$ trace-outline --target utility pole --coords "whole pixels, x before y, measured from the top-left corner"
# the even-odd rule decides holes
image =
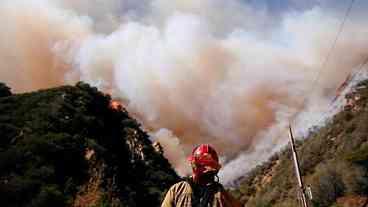
[[[308,207],[308,205],[305,192],[304,187],[303,181],[300,173],[300,169],[299,165],[298,156],[295,148],[295,144],[292,129],[290,124],[289,126],[289,133],[290,143],[292,151],[293,158],[294,162],[295,170],[298,182],[298,189],[300,193],[301,197],[301,202],[303,207]]]

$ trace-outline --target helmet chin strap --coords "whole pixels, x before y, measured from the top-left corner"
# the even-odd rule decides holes
[[[199,184],[204,185],[215,182],[219,182],[217,181],[219,180],[217,174],[219,172],[215,171],[213,172],[209,172],[201,174],[197,174],[193,173],[193,178],[194,182]]]

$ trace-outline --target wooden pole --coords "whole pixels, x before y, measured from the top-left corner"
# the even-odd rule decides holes
[[[294,163],[295,169],[296,174],[298,183],[298,188],[300,192],[301,198],[301,200],[303,207],[308,207],[308,205],[304,189],[304,186],[302,178],[300,173],[300,169],[299,164],[297,152],[295,148],[295,144],[292,129],[290,124],[289,126],[289,132],[290,144],[291,146]]]

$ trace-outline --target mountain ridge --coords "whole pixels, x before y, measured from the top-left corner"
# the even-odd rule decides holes
[[[163,154],[153,147],[148,135],[142,131],[138,122],[130,117],[128,113],[123,108],[115,109],[111,107],[111,97],[84,83],[80,82],[74,86],[65,86],[21,94],[11,94],[10,89],[3,84],[0,87],[0,192],[1,196],[0,203],[4,206],[147,206],[158,206],[166,189],[172,184],[176,182],[179,178]]]
[[[368,125],[368,80],[364,80],[357,84],[350,93],[345,96],[346,100],[346,104],[340,112],[335,115],[323,126],[313,128],[307,138],[299,138],[296,143],[296,147],[299,154],[301,173],[305,181],[306,186],[311,187],[313,198],[309,203],[313,206],[328,207],[332,206],[337,207],[362,207],[360,200],[368,199]],[[250,207],[265,207],[272,206],[281,207],[298,206],[297,195],[297,186],[294,168],[291,153],[289,146],[285,146],[285,148],[278,153],[274,154],[270,159],[252,170],[238,182],[238,188],[233,190],[233,194],[242,201],[245,206]],[[355,200],[356,205],[353,204]]]

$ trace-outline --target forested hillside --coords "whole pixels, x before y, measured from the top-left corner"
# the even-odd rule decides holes
[[[313,198],[310,202],[311,206],[327,207],[331,206],[348,207],[362,207],[368,205],[368,110],[368,81],[363,81],[357,85],[353,91],[346,96],[347,103],[342,111],[334,116],[325,126],[319,128],[315,128],[307,138],[301,139],[297,142],[297,148],[299,155],[302,175],[305,181],[306,185],[311,187]],[[232,192],[248,207],[266,207],[270,206],[281,207],[294,207],[299,206],[297,199],[296,182],[295,173],[289,145],[284,150],[270,158],[268,162],[256,167],[241,180],[239,188]]]
[[[9,88],[0,83],[0,206],[32,206],[36,207],[81,206],[158,206],[165,190],[173,183],[177,181],[178,177],[160,151],[153,148],[147,134],[141,130],[139,124],[122,108],[114,108],[110,106],[111,98],[86,84],[80,82],[75,86],[67,86],[23,94],[12,95]]]
[[[75,86],[67,86],[23,94],[12,94],[6,85],[0,83],[0,206],[150,206],[158,206],[165,190],[179,179],[159,148],[154,148],[146,133],[140,129],[139,124],[121,107],[111,107],[111,98],[85,83],[79,83]],[[346,96],[347,103],[343,110],[332,118],[325,126],[313,129],[308,137],[297,140],[297,149],[299,154],[302,174],[306,184],[312,188],[313,199],[309,201],[312,206],[327,207],[362,207],[367,205],[368,199],[368,80],[358,84],[353,91]],[[287,146],[284,150],[272,156],[270,160],[254,169],[241,179],[239,187],[232,192],[248,207],[293,207],[298,206],[295,175],[290,150]]]

